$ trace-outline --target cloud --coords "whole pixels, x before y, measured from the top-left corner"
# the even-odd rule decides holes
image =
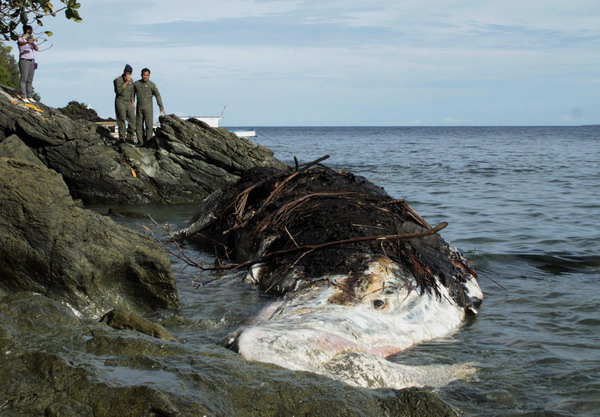
[[[257,18],[263,18],[262,30],[267,32],[281,28],[280,24],[285,21],[286,25],[324,26],[360,30],[365,28],[390,31],[396,34],[385,41],[403,42],[422,46],[460,44],[464,45],[511,46],[518,48],[529,45],[538,45],[542,42],[575,42],[596,36],[600,33],[597,23],[600,7],[595,0],[577,0],[577,7],[567,2],[549,4],[547,0],[506,0],[502,2],[482,2],[478,0],[419,0],[329,0],[325,2],[321,0],[222,0],[218,2],[205,0],[179,0],[175,3],[162,0],[147,0],[132,8],[123,8],[124,14],[131,14],[126,20],[137,26],[178,23],[185,22],[229,22],[240,25]],[[273,33],[274,39],[282,34]]]
[[[409,27],[421,26],[433,28],[437,26],[444,33],[450,29],[461,31],[484,25],[529,27],[533,29],[572,30],[573,28],[597,31],[597,16],[600,10],[597,2],[590,0],[579,0],[576,7],[571,3],[550,3],[546,0],[529,0],[525,2],[518,0],[506,0],[502,2],[482,2],[478,0],[449,0],[442,2],[435,0],[372,0],[367,3],[362,1],[328,2],[330,9],[338,8],[339,12],[337,22],[352,25],[375,26],[397,26],[409,25]]]
[[[263,16],[274,16],[292,12],[301,4],[300,0],[261,1],[257,0],[178,0],[176,3],[162,0],[147,0],[142,7],[136,10],[133,14],[135,24],[140,25],[174,23],[187,21],[204,22],[225,19],[245,19]]]
[[[598,46],[600,5],[597,1],[579,0],[574,3],[550,3],[546,0],[483,2],[476,0],[369,0],[225,0],[221,1],[107,0],[82,4],[83,23],[77,24],[58,18],[48,20],[48,29],[54,31],[53,48],[38,55],[40,64],[35,83],[46,99],[56,94],[62,103],[76,94],[93,105],[102,101],[111,112],[111,83],[126,63],[133,65],[137,74],[140,67],[148,65],[163,94],[182,106],[190,92],[213,96],[209,100],[234,106],[237,99],[258,102],[247,109],[273,116],[278,110],[294,104],[293,114],[309,123],[313,114],[326,115],[342,125],[345,112],[349,124],[355,122],[352,113],[382,123],[441,124],[491,123],[495,124],[556,122],[575,123],[584,117],[576,112],[564,112],[563,103],[577,103],[584,109],[599,108],[597,91],[600,69],[595,52]]]

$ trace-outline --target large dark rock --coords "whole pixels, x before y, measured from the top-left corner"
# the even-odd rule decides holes
[[[0,285],[0,289],[9,292],[25,290],[34,291],[71,304],[74,308],[98,315],[111,308],[120,307],[143,310],[176,307],[178,303],[174,278],[167,258],[161,247],[153,240],[116,224],[109,218],[79,207],[71,197],[61,175],[41,165],[15,159],[0,158]]]
[[[199,201],[219,187],[236,182],[243,171],[256,166],[270,166],[284,168],[284,164],[274,158],[271,151],[241,138],[221,128],[214,129],[199,121],[184,121],[174,116],[163,116],[155,138],[147,148],[137,148],[130,144],[117,144],[107,130],[91,122],[71,119],[57,110],[39,103],[34,106],[25,104],[11,96],[12,90],[0,86],[0,143],[13,134],[17,135],[41,160],[46,166],[61,173],[73,197],[81,199],[86,203],[134,204],[145,203],[177,203]]]

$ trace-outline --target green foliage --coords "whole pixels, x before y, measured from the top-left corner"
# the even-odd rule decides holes
[[[0,41],[0,84],[13,88],[17,88],[19,83],[19,70],[16,61],[14,57],[10,52],[13,48],[3,45]]]
[[[67,19],[73,20],[78,22],[82,20],[78,11],[80,4],[75,0],[59,0],[64,6],[55,9],[50,0],[0,0],[0,34],[7,40],[17,40],[20,33],[20,25],[27,24],[38,26],[43,26],[43,19],[48,16],[55,16],[59,12],[64,11]],[[46,31],[45,36],[52,36],[52,32]]]
[[[85,120],[94,122],[102,120],[94,109],[91,108],[86,104],[75,101],[70,101],[67,106],[58,109],[64,114],[73,119],[81,120]]]

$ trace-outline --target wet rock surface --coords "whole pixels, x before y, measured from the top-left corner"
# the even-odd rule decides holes
[[[118,144],[108,131],[95,123],[71,119],[55,109],[40,103],[33,105],[26,105],[12,96],[13,91],[0,86],[0,144],[13,135],[17,136],[46,166],[62,174],[73,197],[83,200],[85,204],[102,203],[110,204],[177,203],[199,201],[211,192],[224,185],[236,182],[244,170],[258,166],[284,167],[267,148],[258,146],[223,129],[214,129],[199,121],[184,121],[174,116],[161,116],[161,126],[147,148],[137,148],[131,144]]]
[[[105,314],[100,321],[117,330],[123,330],[125,329],[138,331],[156,338],[171,341],[177,340],[163,327],[147,320],[137,314],[123,311],[118,309],[114,309]]]
[[[77,317],[65,306],[42,295],[22,292],[0,298],[0,416],[204,416],[236,416],[240,417],[283,416],[391,416],[458,416],[455,411],[443,403],[432,393],[418,389],[398,391],[356,389],[313,374],[292,372],[268,365],[247,362],[229,350],[216,346],[168,342],[134,332],[113,330],[94,320]]]

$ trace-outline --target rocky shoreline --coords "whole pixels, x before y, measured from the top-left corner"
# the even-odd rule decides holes
[[[274,158],[270,150],[238,137],[224,128],[212,129],[202,122],[193,120],[185,121],[173,115],[160,116],[161,126],[157,129],[155,138],[147,147],[137,148],[129,144],[118,144],[106,129],[92,122],[71,119],[57,110],[42,104],[28,105],[12,97],[12,91],[0,86],[0,142],[10,139],[4,146],[4,156],[26,153],[29,161],[35,156],[47,167],[61,174],[73,198],[80,199],[86,204],[140,204],[151,203],[172,204],[199,201],[215,190],[237,181],[243,171],[256,166],[270,166],[285,168],[284,164]]]
[[[244,171],[257,166],[286,168],[268,149],[257,146],[222,129],[212,129],[201,122],[183,121],[174,116],[163,116],[154,141],[145,149],[115,142],[104,129],[91,122],[76,121],[43,104],[28,106],[14,98],[11,90],[0,86],[0,321],[0,416],[458,416],[458,413],[426,389],[372,390],[354,388],[310,373],[288,371],[274,366],[247,362],[233,352],[216,345],[195,346],[177,338],[167,323],[155,324],[166,311],[176,315],[179,304],[176,282],[166,253],[155,240],[115,223],[112,219],[83,208],[88,204],[174,204],[200,201],[211,192],[236,182]]]

